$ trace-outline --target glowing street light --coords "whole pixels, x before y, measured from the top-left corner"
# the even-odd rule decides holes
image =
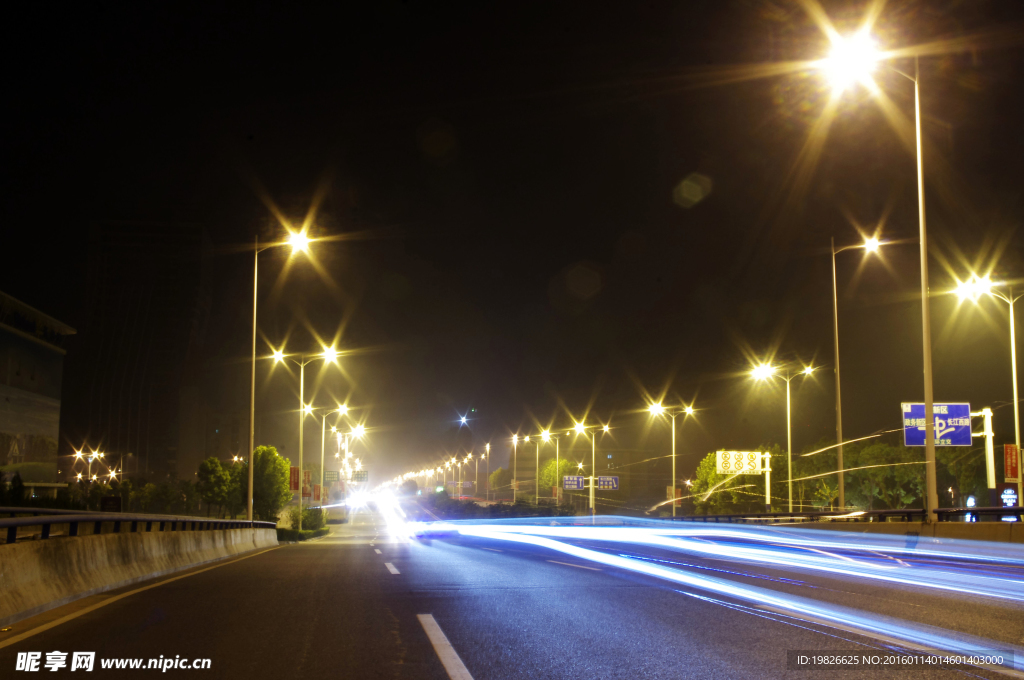
[[[675,499],[676,483],[676,433],[675,420],[678,415],[692,416],[694,412],[692,404],[681,407],[667,408],[660,402],[649,405],[648,410],[652,416],[656,416],[668,415],[671,419],[671,457],[672,461],[671,474],[672,479],[670,484],[672,503],[672,516],[676,517],[676,503]]]
[[[253,306],[251,358],[250,405],[248,459],[247,521],[253,521],[253,454],[255,446],[255,392],[256,370],[257,317],[258,295],[258,256],[261,251],[274,247],[285,246],[291,246],[293,255],[300,251],[304,253],[308,252],[308,245],[313,240],[307,237],[305,228],[298,232],[290,232],[287,241],[267,244],[261,247],[257,235],[255,239],[253,266]],[[283,350],[274,350],[273,357],[276,364],[284,360]],[[301,489],[300,491],[300,518],[301,516]]]
[[[913,76],[892,67],[888,68],[914,83],[914,105],[919,231],[921,285],[924,413],[931,414],[934,406],[929,291],[927,226],[926,225],[920,94],[920,74],[917,56]],[[847,38],[832,34],[833,53],[818,63],[833,84],[834,97],[855,82],[861,82],[870,92],[878,92],[877,86],[870,75],[876,66],[893,55],[879,52],[866,28]],[[938,505],[934,427],[925,427],[925,467],[927,522],[935,521],[932,513]],[[840,504],[844,503],[842,465],[840,465]]]
[[[288,359],[300,367],[299,454],[300,487],[298,495],[299,523],[297,529],[301,531],[303,461],[304,455],[304,418],[313,414],[313,405],[304,403],[304,371],[306,365],[318,360],[323,360],[327,363],[335,363],[338,353],[333,347],[329,348],[324,347],[322,352],[311,354],[305,354],[294,356],[285,355],[282,349],[274,352],[275,361],[280,353],[281,360]],[[252,478],[253,470],[252,449],[250,445],[249,464],[249,510],[251,519],[252,493]]]
[[[969,280],[959,283],[955,291],[961,303],[969,299],[976,304],[980,298],[987,295],[1007,303],[1009,310],[1009,325],[1014,414],[1015,440],[1018,458],[1018,471],[1020,467],[1021,457],[1020,444],[1020,423],[1016,357],[1014,304],[1023,295],[1014,295],[1013,288],[1007,285],[1005,292],[997,289],[1005,287],[1001,284],[992,282],[989,276],[980,277],[973,274]],[[1018,474],[1018,505],[1024,505],[1024,475]]]
[[[308,252],[309,243],[313,240],[306,236],[305,230],[297,232],[291,232],[287,241],[287,244],[291,246],[293,254],[299,252]]]
[[[590,477],[589,500],[592,517],[592,522],[596,521],[596,513],[595,490],[597,473],[596,462],[596,431],[589,436],[592,444],[592,473]],[[599,430],[607,434],[610,430],[609,425],[596,426],[588,427],[582,422],[575,424],[574,429],[578,435],[586,435],[588,430]],[[579,466],[582,471],[583,467],[581,462]]]
[[[870,89],[874,87],[871,76],[882,56],[874,40],[867,31],[863,30],[850,36],[842,36],[836,35],[833,39],[832,49],[828,57],[820,62],[820,68],[824,71],[836,94],[841,93],[856,83],[860,83]]]
[[[834,237],[831,241],[831,250],[833,281],[833,322],[836,398],[836,428],[837,450],[838,488],[838,504],[840,508],[845,508],[845,494],[842,422],[841,392],[839,350],[838,308],[836,254],[849,250],[861,249],[870,254],[879,252],[880,247],[887,244],[876,236],[872,236],[864,239],[863,243],[843,246],[836,248]]]
[[[791,429],[791,397],[790,384],[791,380],[799,376],[806,377],[812,375],[815,367],[808,365],[797,371],[789,367],[785,368],[785,374],[776,376],[786,382],[786,407],[787,441],[788,487],[788,512],[793,513],[792,478],[792,452]],[[781,370],[768,364],[760,364],[750,371],[752,378],[758,381],[766,381],[777,374]]]

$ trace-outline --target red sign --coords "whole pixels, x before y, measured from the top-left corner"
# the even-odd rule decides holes
[[[290,480],[289,487],[291,491],[299,491],[299,468],[295,466],[290,466]]]
[[[1019,454],[1016,444],[1004,444],[1004,461],[1005,483],[1015,483],[1019,482]]]
[[[303,470],[302,498],[307,498],[311,497],[312,493],[312,487],[311,478],[312,470]]]
[[[321,495],[321,484],[313,484],[313,501],[320,501]]]

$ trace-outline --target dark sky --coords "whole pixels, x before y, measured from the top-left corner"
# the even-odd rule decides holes
[[[255,236],[280,238],[265,198],[298,223],[320,192],[314,235],[360,235],[313,248],[331,283],[299,260],[275,290],[283,259],[272,252],[261,257],[261,332],[297,351],[339,334],[348,379],[326,374],[318,401],[349,393],[374,430],[366,454],[376,477],[427,464],[457,414],[476,407],[475,441],[493,441],[500,461],[510,432],[571,425],[569,414],[613,421],[620,446],[664,451],[665,427],[645,435],[644,390],[704,409],[681,438],[683,475],[709,450],[785,441],[783,391],[750,388],[749,356],[812,359],[827,369],[794,390],[794,447],[799,449],[835,432],[829,238],[846,245],[884,220],[883,238],[915,240],[885,248],[885,264],[848,251],[838,261],[845,434],[848,438],[899,426],[899,401],[922,398],[915,160],[874,99],[860,87],[845,93],[816,162],[793,170],[830,94],[821,77],[809,72],[726,83],[737,66],[823,57],[828,43],[797,2],[752,0],[633,3],[437,3],[384,1],[306,8],[280,3],[225,9],[131,4],[21,5],[5,20],[4,241],[0,289],[78,328],[83,324],[84,253],[90,222],[112,219],[204,224],[213,243],[213,320],[203,349],[210,397],[219,409],[245,408],[252,262],[239,250]],[[1024,215],[1024,97],[1022,87],[1024,5],[1016,0],[892,0],[879,15],[876,32],[885,48],[981,34],[966,50],[921,60],[932,291],[942,292],[973,265],[1024,279],[1018,228]],[[981,314],[944,295],[933,300],[936,398],[997,407],[1011,400],[1005,308],[986,301]],[[293,447],[294,381],[260,367],[258,408],[267,440]],[[913,112],[912,84],[882,71],[876,79],[903,121]],[[857,27],[866,3],[825,2],[841,32]],[[673,198],[692,172],[707,179],[705,198],[687,208]],[[1009,407],[995,416],[1001,438],[1013,435]]]

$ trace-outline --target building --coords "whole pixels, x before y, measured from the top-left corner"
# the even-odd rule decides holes
[[[102,450],[109,465],[120,464],[129,477],[136,476],[155,481],[184,475],[177,468],[181,441],[182,392],[198,381],[202,359],[200,355],[210,315],[209,262],[213,249],[202,225],[140,222],[101,222],[91,226],[87,263],[85,324],[68,359],[68,384],[62,440],[68,454],[75,449]]]
[[[0,470],[8,480],[16,471],[25,483],[54,484],[58,478],[58,449],[62,386],[66,338],[76,332],[73,328],[0,291]]]

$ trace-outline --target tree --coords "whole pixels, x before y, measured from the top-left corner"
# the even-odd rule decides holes
[[[542,466],[539,480],[542,498],[547,496],[547,491],[555,486],[561,487],[562,477],[566,475],[571,475],[577,473],[578,467],[576,463],[564,458],[557,460],[558,465],[556,471],[556,461],[553,459],[548,461]]]
[[[399,493],[403,495],[415,495],[419,489],[417,482],[413,479],[407,479],[399,486]]]
[[[491,473],[489,478],[490,490],[495,493],[505,493],[510,489],[512,480],[512,475],[509,469],[499,467]]]
[[[253,451],[253,514],[255,520],[276,522],[281,511],[292,496],[289,485],[289,462],[280,456],[273,446],[260,446]],[[229,496],[240,500],[240,506],[244,508],[247,500],[248,484],[248,461],[232,466],[232,492]]]
[[[222,507],[226,502],[231,480],[229,472],[225,470],[218,459],[213,456],[201,462],[197,472],[197,484],[199,496],[207,505],[207,516],[209,516],[211,505],[215,504]]]

